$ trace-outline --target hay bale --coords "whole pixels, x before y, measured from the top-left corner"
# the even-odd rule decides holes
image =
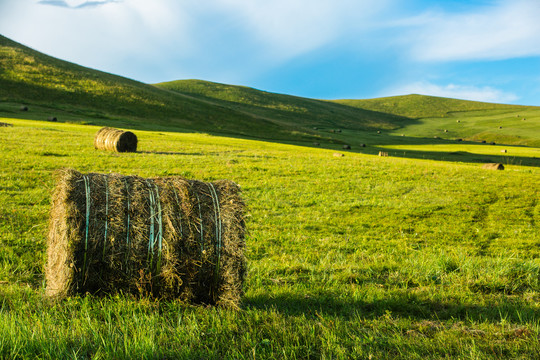
[[[320,146],[320,143],[318,142],[314,142],[313,145],[316,146]]]
[[[501,150],[501,153],[507,153],[507,151],[508,150],[505,149]]]
[[[234,182],[223,180],[209,183],[176,177],[151,179],[117,174],[80,173],[71,169],[59,170],[56,189],[53,193],[47,244],[46,293],[49,297],[58,298],[84,293],[101,294],[121,293],[169,299],[174,298],[189,302],[237,307],[241,297],[246,265],[243,253],[245,226],[243,215],[245,206],[240,197],[240,189]]]
[[[343,144],[343,149],[348,150],[352,149],[351,148],[351,146],[346,144],[344,146]]]
[[[341,153],[333,153],[333,156],[336,157],[342,157],[345,155]]]
[[[0,122],[0,127],[13,127],[13,124],[8,123]]]
[[[51,122],[57,122],[57,118],[55,117],[48,117],[48,119],[47,120]]]
[[[28,107],[23,105],[20,107],[20,111],[28,111]]]
[[[486,169],[495,170],[504,170],[504,168],[503,164],[497,163],[487,163],[483,165],[482,168]]]
[[[108,127],[104,127],[97,132],[94,139],[94,148],[96,149],[112,151],[119,152],[137,152],[137,138],[135,134],[129,131],[125,131],[113,128]]]
[[[360,147],[366,147],[366,144],[360,144]]]

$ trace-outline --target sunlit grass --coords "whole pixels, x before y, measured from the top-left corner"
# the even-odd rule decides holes
[[[246,358],[384,358],[419,359],[460,358],[464,359],[535,358],[539,356],[540,264],[540,208],[538,204],[540,168],[513,164],[504,171],[487,171],[474,162],[444,162],[348,153],[338,159],[331,150],[195,134],[136,130],[139,141],[138,153],[116,154],[92,149],[93,137],[99,127],[14,119],[0,119],[15,126],[0,129],[0,301],[0,358]],[[203,180],[230,179],[241,185],[248,208],[246,250],[249,268],[242,308],[239,312],[118,295],[104,298],[75,297],[53,305],[42,298],[45,239],[54,170],[68,166],[84,172],[112,172],[144,176],[181,176]],[[481,153],[490,156],[499,152],[498,147],[469,144],[422,145],[402,147],[400,151]],[[538,154],[535,148],[509,147],[509,154],[531,159]]]

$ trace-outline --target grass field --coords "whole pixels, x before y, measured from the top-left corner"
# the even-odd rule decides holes
[[[0,358],[99,359],[119,358],[180,359],[208,358],[365,359],[527,359],[540,358],[540,173],[538,148],[513,146],[503,155],[499,146],[455,142],[427,143],[420,138],[397,143],[404,137],[388,134],[373,135],[373,150],[388,149],[390,158],[346,151],[344,157],[333,157],[333,150],[190,133],[138,130],[139,153],[117,154],[93,150],[93,137],[99,126],[1,118],[14,127],[0,128]],[[249,209],[247,246],[248,272],[242,309],[237,311],[117,295],[109,297],[74,297],[60,303],[50,303],[42,297],[46,230],[55,169],[71,167],[83,172],[116,172],[147,177],[179,175],[200,180],[230,179],[240,184]],[[505,171],[482,170],[479,161],[508,155]],[[437,161],[420,158],[422,154],[439,159],[452,155],[459,160]],[[343,131],[344,141],[359,134]]]

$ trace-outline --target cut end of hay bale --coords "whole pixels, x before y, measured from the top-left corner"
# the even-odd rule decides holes
[[[95,149],[105,150],[117,152],[137,152],[137,144],[138,140],[136,135],[129,131],[125,131],[113,128],[108,127],[104,127],[97,132],[94,139],[94,145]]]
[[[173,298],[193,303],[216,304],[236,308],[240,301],[247,263],[243,254],[245,226],[243,216],[245,207],[240,197],[240,188],[233,182],[225,180],[209,183],[176,177],[151,179],[117,174],[82,174],[74,170],[66,169],[58,173],[57,185],[53,195],[49,226],[47,257],[45,275],[47,284],[46,293],[49,297],[58,298],[83,293],[100,294],[121,293],[169,299]]]
[[[483,165],[482,168],[486,169],[495,170],[504,170],[504,168],[503,164],[499,163],[487,163]]]

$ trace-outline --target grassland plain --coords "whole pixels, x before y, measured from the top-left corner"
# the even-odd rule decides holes
[[[101,359],[116,358],[187,359],[200,358],[379,359],[531,359],[540,357],[540,204],[540,168],[509,163],[504,171],[488,171],[473,163],[459,163],[348,153],[336,159],[329,150],[198,134],[173,133],[162,131],[137,131],[140,152],[117,154],[92,149],[95,126],[11,119],[0,119],[15,126],[0,129],[0,358]],[[231,179],[240,184],[249,209],[247,247],[249,270],[242,309],[235,311],[118,295],[102,298],[77,296],[55,304],[42,298],[45,237],[55,169],[70,166],[80,171],[115,172],[144,176],[178,175],[202,180]],[[537,157],[536,148],[516,147],[522,158]],[[500,154],[498,147],[482,147],[488,157]],[[446,144],[452,150],[459,145]]]

